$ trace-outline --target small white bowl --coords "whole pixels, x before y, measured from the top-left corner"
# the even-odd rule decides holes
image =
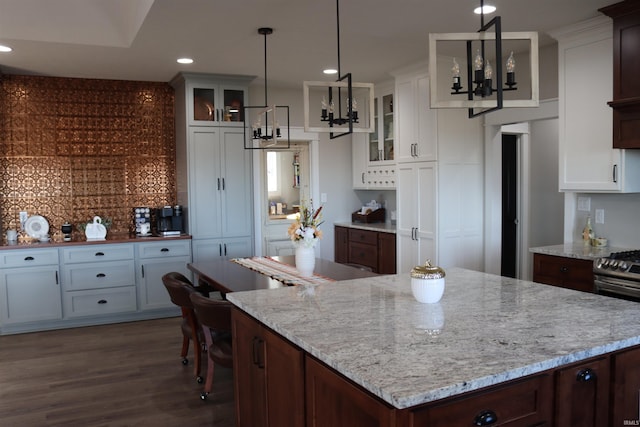
[[[39,241],[45,243],[50,241],[50,238],[47,234],[46,236],[43,236],[39,237]]]

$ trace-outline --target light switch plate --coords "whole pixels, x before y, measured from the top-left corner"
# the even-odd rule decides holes
[[[595,220],[596,224],[604,224],[604,209],[596,209],[595,212]]]
[[[590,211],[590,197],[578,197],[577,206],[578,211]]]

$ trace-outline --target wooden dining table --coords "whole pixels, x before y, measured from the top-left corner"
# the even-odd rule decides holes
[[[266,275],[248,268],[228,259],[214,259],[189,263],[188,267],[196,276],[198,282],[204,282],[211,288],[222,293],[263,289],[281,288],[287,285]],[[337,281],[377,276],[377,274],[357,268],[327,260],[316,258],[314,272],[316,274]],[[295,265],[295,256],[277,256],[271,258],[286,264]]]

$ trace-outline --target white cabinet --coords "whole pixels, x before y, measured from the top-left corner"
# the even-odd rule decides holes
[[[3,251],[0,257],[0,318],[3,325],[57,320],[62,318],[62,309],[58,267],[58,249],[39,249],[17,250],[12,249]]]
[[[80,246],[61,249],[63,294],[62,292],[64,318],[71,318],[88,316],[111,315],[116,313],[135,312],[137,308],[136,293],[136,286],[133,244],[105,244],[101,245]]]
[[[558,41],[559,65],[559,191],[602,192],[640,192],[640,150],[631,150],[613,149],[612,110],[607,104],[613,98],[613,30],[611,18],[600,17],[557,31],[553,35]]]
[[[235,107],[227,108],[232,102],[224,98],[222,102],[225,107],[224,120],[194,120],[193,109],[202,93],[195,89],[218,88],[216,93],[224,95],[224,88],[231,88],[233,100],[241,94],[245,97],[235,102],[244,105],[248,96],[248,85],[251,79],[244,77],[184,74],[179,76],[171,82],[176,91],[176,126],[178,203],[187,206],[187,229],[193,239],[193,261],[199,261],[216,254],[220,256],[249,256],[253,254],[252,185],[251,150],[245,150],[243,115],[231,117],[230,121],[225,121],[229,113],[235,114]]]
[[[189,278],[191,274],[186,265],[191,262],[191,242],[187,240],[178,240],[172,241],[168,240],[137,244],[137,262],[138,294],[140,310],[149,310],[174,307],[171,301],[162,281],[162,276],[170,272],[178,272]]]
[[[369,166],[372,166],[381,162],[393,162],[395,159],[395,150],[394,141],[395,137],[394,126],[394,97],[392,84],[383,84],[375,87],[374,112],[374,132],[368,134],[368,148],[366,153]]]
[[[396,235],[397,239],[397,272],[402,273],[409,272],[414,266],[423,264],[426,258],[436,262],[437,198],[437,162],[417,162],[398,164],[398,180],[397,195],[398,211]]]
[[[428,161],[437,160],[437,117],[436,110],[429,108],[429,77],[425,71],[417,72],[401,72],[396,74],[395,90],[396,144],[396,162],[415,161]]]
[[[244,108],[247,97],[247,87],[244,81],[222,80],[212,79],[206,75],[194,74],[183,74],[180,76],[186,80],[186,90],[188,102],[186,104],[186,112],[189,125],[206,126],[213,126],[244,127]]]

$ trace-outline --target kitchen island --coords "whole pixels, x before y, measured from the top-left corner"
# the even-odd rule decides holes
[[[640,358],[640,313],[637,303],[461,269],[447,270],[445,294],[438,304],[420,304],[412,297],[409,274],[373,277],[310,287],[295,287],[228,294],[228,298],[236,307],[233,327],[237,374],[236,385],[239,425],[278,425],[273,419],[278,402],[287,402],[288,414],[298,418],[287,421],[289,425],[379,425],[435,426],[458,425],[451,414],[458,414],[466,425],[491,425],[491,418],[520,420],[518,425],[538,425],[575,419],[572,411],[582,411],[593,423],[579,425],[622,425],[622,421],[638,419],[637,389]],[[249,364],[264,373],[264,406],[256,405],[261,399]],[[569,393],[574,384],[587,384],[593,401],[585,401],[585,390],[578,390],[574,408]],[[364,424],[348,424],[362,416],[369,417]],[[279,359],[284,375],[276,374]],[[266,422],[260,419],[265,408]],[[341,418],[330,419],[332,412]]]

